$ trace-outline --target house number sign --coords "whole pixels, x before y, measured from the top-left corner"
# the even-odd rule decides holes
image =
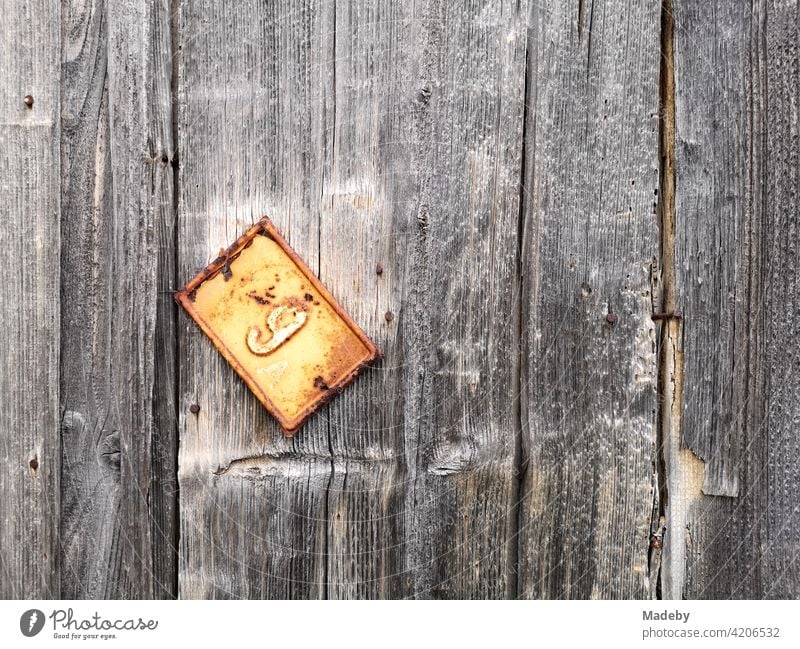
[[[287,435],[293,435],[311,415],[348,384],[366,367],[381,358],[380,351],[324,287],[281,236],[268,218],[264,217],[181,289],[175,298],[195,321],[263,405],[273,414]]]

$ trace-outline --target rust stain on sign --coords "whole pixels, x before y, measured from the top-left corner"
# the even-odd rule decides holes
[[[279,234],[269,219],[264,217],[176,294],[176,299],[207,335],[262,403],[276,418],[287,435],[293,435],[312,414],[354,379],[363,368],[381,358],[380,351],[348,315]]]

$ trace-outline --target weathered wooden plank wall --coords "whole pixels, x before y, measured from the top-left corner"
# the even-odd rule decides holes
[[[652,285],[658,274],[659,234],[655,194],[658,187],[659,63],[659,3],[608,2],[591,2],[576,15],[574,6],[535,3],[529,42],[528,114],[523,255],[522,419],[526,469],[520,496],[520,596],[543,598],[575,598],[646,597],[649,591],[648,548],[655,489],[657,377]]]
[[[338,3],[328,133],[320,241],[321,277],[378,340],[387,356],[384,366],[359,383],[331,407],[329,436],[334,459],[329,512],[330,595],[334,597],[381,596],[428,597],[503,597],[514,594],[515,473],[515,338],[517,229],[524,94],[526,2],[398,3],[386,14],[384,2]]]
[[[180,277],[189,278],[262,214],[268,214],[316,273],[319,267],[319,205],[324,124],[321,120],[329,50],[324,45],[335,36],[326,3],[244,2],[235,5],[213,1],[183,4],[180,20],[179,113],[180,188],[178,241]],[[179,327],[181,451],[180,457],[181,541],[179,584],[182,597],[325,597],[326,512],[331,460],[325,416],[315,417],[295,439],[288,439],[191,321],[182,316]],[[193,403],[201,408],[195,415],[188,410]]]
[[[169,7],[167,3],[104,3],[63,3],[61,139],[62,247],[61,405],[62,409],[61,462],[61,595],[68,598],[87,597],[148,598],[175,595],[176,502],[174,385],[170,365],[175,359],[174,309],[167,291],[174,274],[172,166],[171,70]]]
[[[743,8],[726,3],[674,0],[676,101],[675,170],[677,283],[685,313],[683,336],[683,415],[679,429],[683,449],[670,476],[668,519],[674,531],[667,577],[670,597],[794,598],[800,596],[800,566],[797,561],[800,512],[796,496],[800,442],[800,367],[795,333],[800,314],[798,199],[800,188],[800,32],[800,8],[797,2],[757,0]]]
[[[344,3],[331,3],[328,25],[338,37],[327,45],[326,78],[321,107],[325,137],[320,158],[322,185],[320,236],[320,259],[322,278],[337,295],[347,296],[346,306],[392,362],[358,380],[326,412],[332,460],[332,477],[328,493],[327,556],[326,565],[329,597],[404,597],[412,588],[412,577],[404,572],[404,536],[408,528],[403,516],[408,470],[404,458],[404,342],[398,332],[407,325],[398,308],[403,299],[403,271],[409,244],[407,216],[415,208],[409,139],[415,96],[410,86],[414,77],[412,53],[402,46],[412,37],[407,28],[411,6],[397,3],[359,3],[352,10]],[[346,250],[340,246],[343,240],[351,242]],[[365,119],[353,119],[354,114],[364,115]],[[407,218],[394,219],[397,212]]]
[[[43,0],[22,4],[11,0],[0,3],[5,39],[0,50],[0,203],[4,210],[4,221],[0,231],[0,245],[9,259],[0,290],[0,347],[3,360],[0,387],[3,415],[0,419],[0,496],[0,598],[45,598],[58,596],[59,420],[58,404],[59,338],[59,169],[60,17],[59,4]]]
[[[493,597],[797,597],[800,588],[797,559],[798,362],[792,334],[798,320],[798,3],[794,0],[753,0],[747,11],[720,2],[587,0],[576,2],[319,2],[315,0],[40,2],[1,5],[5,28],[0,54],[0,196],[8,212],[0,243],[24,256],[0,285],[3,421],[0,478],[0,597]],[[265,213],[383,350],[386,358],[288,440],[194,324],[174,307],[170,294]],[[679,308],[684,316],[652,320],[651,313]]]

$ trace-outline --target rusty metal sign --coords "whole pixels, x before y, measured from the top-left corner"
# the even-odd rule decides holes
[[[381,358],[381,352],[335,300],[281,236],[265,216],[176,294],[176,299],[206,334],[261,402],[276,418],[287,435],[293,435],[311,415],[353,380],[363,368]]]

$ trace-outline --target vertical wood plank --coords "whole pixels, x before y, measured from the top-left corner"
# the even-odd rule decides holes
[[[326,114],[326,168],[321,221],[321,276],[385,351],[385,361],[340,396],[328,410],[335,468],[329,503],[331,597],[503,598],[513,593],[515,510],[515,359],[516,264],[524,94],[527,4],[477,1],[453,4],[434,0],[414,4],[365,2],[337,3],[335,45]]]
[[[416,106],[411,110],[416,153],[413,168],[417,193],[405,228],[409,238],[405,296],[408,333],[403,332],[404,359],[410,371],[406,378],[404,435],[407,458],[416,457],[405,502],[407,539],[406,569],[413,575],[413,593],[418,597],[499,598],[513,594],[515,511],[516,381],[514,310],[517,305],[516,268],[523,125],[526,3],[475,2],[463,8],[432,1],[418,13],[421,57],[417,65]]]
[[[173,598],[178,596],[178,543],[179,539],[178,494],[178,376],[177,305],[173,299],[173,292],[178,288],[177,267],[177,194],[175,186],[178,166],[175,132],[177,73],[175,45],[178,15],[177,0],[160,0],[153,8],[153,32],[150,41],[153,65],[153,84],[150,96],[152,133],[156,144],[153,153],[158,159],[153,167],[151,182],[157,256],[156,275],[157,307],[156,311],[154,384],[153,389],[153,434],[151,450],[150,521],[153,555],[155,597]]]
[[[9,258],[0,287],[0,346],[3,368],[0,374],[0,397],[4,406],[0,430],[0,549],[0,598],[47,598],[59,595],[58,554],[59,414],[58,410],[59,310],[59,63],[60,53],[59,2],[39,0],[30,3],[0,2],[4,36],[0,56],[0,205],[4,206],[3,225],[0,229],[0,245]],[[24,102],[26,95],[32,96],[33,104],[28,108]]]
[[[322,596],[327,571],[331,596],[505,596],[509,587],[514,446],[513,406],[505,394],[513,367],[501,358],[512,334],[506,313],[513,311],[524,57],[524,13],[480,3],[450,13],[443,3],[429,3],[411,13],[397,3],[384,16],[377,6],[328,4],[221,11],[213,6],[184,7],[182,33],[195,35],[184,43],[181,85],[182,163],[181,270],[188,277],[262,212],[269,211],[307,261],[319,260],[322,279],[391,354],[390,365],[362,378],[292,442],[283,441],[270,420],[201,335],[189,325],[181,355],[182,409],[194,401],[201,407],[197,416],[186,414],[181,460],[182,548],[182,593],[187,596]],[[455,259],[478,259],[465,281],[455,273]],[[376,275],[375,240],[386,253],[384,274]],[[483,391],[481,404],[462,413],[459,404]],[[484,335],[498,329],[488,357],[481,352]],[[453,335],[440,341],[431,332],[450,327]],[[357,90],[375,89],[369,105]],[[462,505],[469,511],[465,519],[453,513]],[[451,539],[458,529],[461,541],[453,549]],[[381,97],[385,82],[391,82],[389,96]],[[383,297],[363,299],[376,289]],[[305,46],[286,50],[286,42]]]
[[[62,274],[61,401],[64,412],[62,422],[61,534],[62,596],[68,598],[113,596],[112,576],[109,569],[115,514],[118,504],[116,489],[119,461],[118,436],[113,436],[114,424],[107,426],[112,394],[110,352],[111,307],[108,289],[111,283],[110,241],[113,218],[111,207],[111,159],[107,87],[107,26],[105,2],[91,4],[65,3],[63,9],[61,144],[62,174]]]
[[[800,55],[797,48],[800,7],[796,1],[757,0],[742,8],[724,4],[674,0],[676,104],[676,201],[678,289],[684,310],[684,398],[680,435],[684,449],[672,477],[668,522],[678,530],[665,550],[672,554],[665,596],[695,598],[794,598],[800,595],[796,540],[800,531],[800,512],[796,498],[800,405],[798,357],[794,332],[800,319],[798,295],[798,160],[800,120],[796,89],[800,86]]]
[[[173,278],[170,230],[173,226],[170,61],[169,3],[128,2],[110,5],[100,1],[92,3],[65,3],[63,21],[62,193],[63,197],[62,348],[61,379],[62,401],[62,598],[148,598],[174,595],[175,576],[174,461],[176,430],[172,402],[174,379],[169,373],[176,342],[170,338],[170,316],[159,293]]]
[[[655,494],[655,439],[657,373],[654,325],[651,320],[651,274],[659,253],[659,227],[655,209],[658,184],[658,103],[660,2],[629,3],[616,0],[588,0],[584,3],[534,3],[530,27],[525,210],[522,271],[523,291],[522,342],[522,420],[526,470],[520,490],[519,596],[542,598],[635,598],[648,596],[648,539]]]
[[[744,223],[745,177],[748,161],[747,122],[743,117],[747,108],[748,30],[753,17],[750,8],[724,8],[715,3],[674,2],[674,53],[676,72],[676,237],[676,280],[685,317],[683,408],[681,431],[682,444],[705,461],[703,491],[710,495],[735,496],[739,493],[740,443],[744,422],[733,403],[741,363],[746,357],[746,336],[736,331],[734,304],[744,302],[747,289],[746,256],[747,237]],[[713,35],[704,30],[715,28]]]
[[[334,35],[333,26],[325,23],[327,2],[223,3],[210,0],[182,4],[180,30],[179,126],[180,144],[179,275],[184,283],[261,216],[268,213],[287,240],[316,273],[319,266],[319,201],[321,193],[325,67]],[[314,419],[293,439],[284,438],[274,421],[192,321],[182,313],[179,321],[181,442],[179,468],[181,512],[180,595],[186,598],[317,598],[326,596],[327,494],[332,474],[327,423],[321,416]],[[196,414],[188,410],[193,403],[200,407]]]

